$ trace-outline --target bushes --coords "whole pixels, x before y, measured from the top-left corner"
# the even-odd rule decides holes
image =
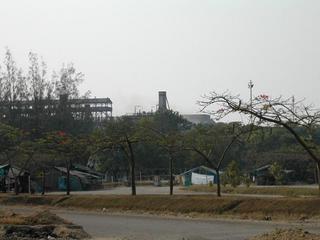
[[[229,163],[226,170],[222,176],[222,183],[225,187],[226,184],[230,184],[234,188],[240,185],[241,181],[241,177],[240,170],[237,163],[234,161],[233,161]]]

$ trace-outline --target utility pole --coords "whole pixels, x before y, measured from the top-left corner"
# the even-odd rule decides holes
[[[252,81],[251,79],[248,84],[248,86],[250,93],[250,107],[251,111],[253,107],[253,103],[252,90],[254,86],[253,82]],[[250,115],[250,121],[252,124],[252,115]]]
[[[296,97],[292,96],[292,119],[293,123],[295,120],[295,98]]]

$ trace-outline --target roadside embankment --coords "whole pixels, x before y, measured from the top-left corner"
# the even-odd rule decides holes
[[[160,214],[197,216],[218,217],[228,217],[246,219],[271,220],[303,220],[320,217],[320,198],[256,198],[234,197],[223,197],[219,198],[211,195],[170,196],[158,195],[141,195],[137,196],[109,195],[73,195],[69,196],[57,195],[44,196],[34,195],[5,195],[0,195],[0,204],[5,205],[42,206],[65,208],[72,208],[95,211],[127,211],[140,213],[142,212]]]
[[[241,186],[234,188],[230,186],[222,186],[221,191],[227,194],[241,194],[260,195],[285,196],[289,197],[306,196],[304,197],[311,196],[319,196],[319,192],[318,188],[293,187],[285,186],[270,186],[266,187],[262,186],[251,186],[249,187]],[[214,193],[217,191],[216,186],[198,185],[193,186],[181,188],[183,190],[187,192],[199,192],[203,193],[205,192],[210,193]]]
[[[251,238],[250,240],[297,240],[320,240],[320,235],[316,234],[309,233],[308,231],[305,231],[301,229],[278,229],[274,231],[273,232],[264,234]]]

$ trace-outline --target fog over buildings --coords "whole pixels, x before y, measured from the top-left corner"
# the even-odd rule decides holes
[[[74,62],[76,68],[85,74],[86,80],[81,88],[85,90],[90,89],[95,97],[109,97],[113,100],[114,116],[134,112],[134,108],[139,105],[144,111],[149,111],[157,105],[158,100],[157,95],[160,90],[167,91],[171,108],[185,114],[198,112],[200,108],[196,103],[200,96],[214,90],[222,92],[227,89],[248,99],[249,95],[247,84],[250,79],[255,83],[253,94],[283,95],[288,96],[295,95],[297,99],[306,98],[308,102],[320,106],[320,26],[320,1],[316,0],[219,0],[205,1],[183,0],[163,0],[159,1],[141,0],[136,1],[128,0],[90,0],[33,0],[25,1],[11,0],[1,1],[0,14],[0,27],[1,31],[0,46],[1,60],[6,47],[10,48],[19,65],[26,66],[28,52],[33,51],[44,57],[50,69],[58,69],[63,62]]]

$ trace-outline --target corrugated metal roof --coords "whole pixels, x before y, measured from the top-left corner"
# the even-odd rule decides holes
[[[215,170],[202,165],[201,166],[193,168],[187,171],[180,174],[178,175],[183,175],[187,174],[191,172],[194,172],[199,169],[202,169],[208,172],[210,172],[214,174],[216,174],[216,171]]]
[[[76,176],[80,178],[91,178],[98,179],[100,178],[96,176],[88,173],[83,172],[76,170],[70,170],[70,174]],[[53,167],[59,171],[64,172],[62,173],[67,173],[67,169],[64,167]]]
[[[0,165],[0,169],[5,168],[11,166],[8,164],[3,164],[5,165]]]

